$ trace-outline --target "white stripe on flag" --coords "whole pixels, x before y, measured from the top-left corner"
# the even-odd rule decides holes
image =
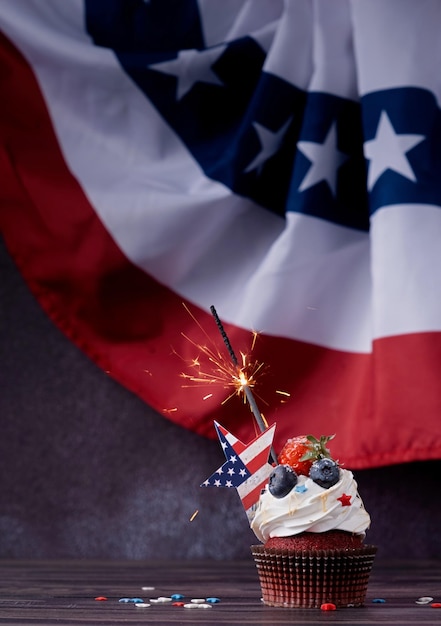
[[[384,210],[377,211],[372,220],[372,261],[374,281],[373,286],[373,302],[374,336],[378,338],[415,332],[440,330],[441,308],[439,269],[441,265],[441,211],[439,206],[417,205],[393,205]],[[393,232],[400,236],[391,237]]]
[[[269,476],[274,468],[269,464],[265,464],[256,472],[240,485],[237,489],[239,495],[242,500],[255,489],[258,487],[263,488],[267,481]]]
[[[245,449],[240,455],[241,460],[247,465],[250,461],[260,454],[266,447],[268,450],[268,455],[274,437],[274,433],[276,425],[274,424],[265,431],[265,432],[249,445]]]
[[[437,0],[398,0],[369,0],[365,2],[352,2],[355,47],[358,69],[360,95],[383,89],[391,89],[396,87],[417,86],[432,91],[441,104],[441,82],[439,78],[439,66],[438,61],[441,57],[441,39],[439,35],[441,19],[441,3]]]

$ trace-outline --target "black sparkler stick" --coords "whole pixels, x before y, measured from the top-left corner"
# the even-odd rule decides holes
[[[245,395],[258,426],[262,433],[266,430],[267,426],[259,410],[255,399],[249,386],[244,384],[243,388]],[[214,318],[220,333],[229,353],[230,356],[233,363],[237,368],[240,371],[239,363],[226,332],[214,306],[210,306],[210,310]],[[274,463],[277,465],[277,456],[273,448],[271,448],[270,455]]]

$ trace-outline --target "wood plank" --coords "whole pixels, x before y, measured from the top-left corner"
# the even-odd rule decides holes
[[[435,609],[428,605],[417,605],[416,600],[422,596],[432,596],[436,601],[441,602],[441,562],[412,562],[376,563],[373,570],[365,607],[340,609],[328,613],[315,609],[281,609],[264,606],[260,599],[260,589],[253,561],[128,562],[82,560],[78,561],[0,561],[0,623],[18,626],[35,624],[70,626],[85,624],[90,626],[120,624],[208,624],[239,625],[258,624],[262,626],[305,624],[384,624],[408,625],[441,623],[441,609]],[[155,604],[147,608],[136,608],[133,603],[121,604],[118,599],[125,597],[140,597],[146,601],[159,596],[169,596],[174,593],[181,593],[188,599],[215,596],[222,601],[209,609],[186,609],[168,604]],[[372,602],[377,598],[384,598],[385,603]],[[108,597],[106,601],[94,600],[99,596]],[[156,588],[150,591],[142,590],[147,586]]]

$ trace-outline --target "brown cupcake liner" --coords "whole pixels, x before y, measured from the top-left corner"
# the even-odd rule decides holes
[[[251,549],[258,572],[264,603],[270,606],[292,608],[318,608],[325,603],[332,603],[339,607],[362,606],[365,600],[369,578],[377,548],[370,545],[342,550],[325,550],[297,551],[293,550],[267,549],[262,545],[252,545]]]

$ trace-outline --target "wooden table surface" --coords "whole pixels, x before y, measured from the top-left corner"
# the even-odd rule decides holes
[[[287,624],[373,624],[396,624],[401,626],[421,624],[441,624],[441,608],[433,608],[430,604],[420,605],[415,602],[422,596],[432,596],[435,602],[441,602],[441,562],[376,562],[372,573],[365,606],[361,608],[348,608],[326,612],[319,609],[288,609],[267,607],[262,604],[258,579],[253,561],[228,562],[200,561],[185,562],[49,561],[4,561],[0,562],[0,624],[17,625],[72,625],[155,624],[160,626],[169,624],[242,625],[254,624],[273,626]],[[139,608],[132,603],[120,603],[121,598],[141,598],[147,603],[151,598],[166,597],[176,593],[183,594],[187,601],[193,598],[217,597],[221,601],[208,609],[187,609],[167,603],[153,604],[149,607]],[[155,587],[147,591],[142,587]],[[95,600],[103,596],[108,600]],[[385,602],[372,602],[382,598]]]

